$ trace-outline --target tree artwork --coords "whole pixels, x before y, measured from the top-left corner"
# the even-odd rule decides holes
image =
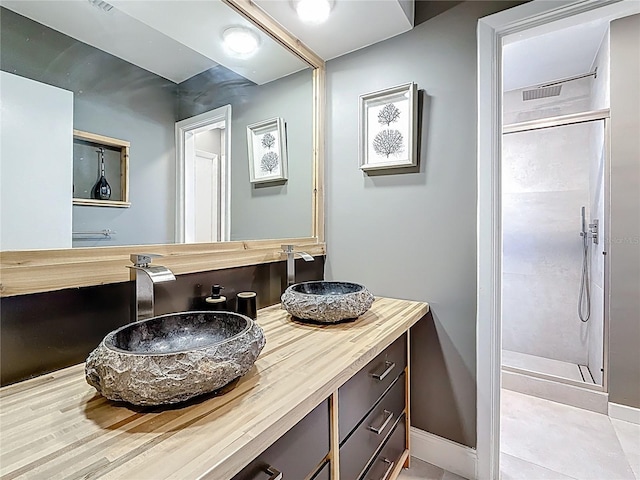
[[[279,157],[277,153],[270,151],[263,155],[260,164],[262,171],[270,174],[277,170],[279,161]]]
[[[385,129],[378,133],[373,140],[373,149],[378,155],[388,157],[391,155],[396,155],[403,152],[403,136],[400,131],[393,129]]]
[[[275,140],[276,142],[275,136],[270,133],[266,133],[262,138],[261,143],[264,148],[271,149],[275,144]]]
[[[378,122],[382,125],[386,125],[388,126],[392,123],[396,122],[399,118],[401,113],[399,108],[394,105],[395,104],[390,103],[385,105],[379,113],[378,116]]]
[[[399,130],[387,128],[375,135],[372,146],[375,152],[379,155],[387,158],[392,155],[398,155],[404,151],[403,143],[404,139],[402,134]],[[378,123],[388,127],[399,120],[401,113],[400,109],[392,103],[384,105],[378,114]]]

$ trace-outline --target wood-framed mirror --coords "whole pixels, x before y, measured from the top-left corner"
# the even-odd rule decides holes
[[[324,193],[323,158],[325,74],[324,61],[303,45],[249,0],[220,0],[230,9],[257,28],[264,35],[308,66],[311,79],[311,152],[310,197],[309,234],[291,235],[281,238],[254,238],[227,241],[204,243],[151,243],[114,246],[67,248],[47,248],[13,249],[0,252],[1,283],[0,293],[2,297],[128,281],[129,273],[125,266],[130,263],[129,254],[143,252],[156,253],[165,256],[157,262],[168,267],[177,274],[214,270],[278,261],[282,260],[281,245],[291,243],[297,245],[312,255],[324,255],[326,250],[324,240]],[[130,164],[134,163],[134,149],[132,144]],[[3,192],[2,202],[7,202]],[[120,0],[112,2],[117,6]]]

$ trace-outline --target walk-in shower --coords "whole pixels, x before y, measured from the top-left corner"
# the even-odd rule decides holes
[[[602,226],[605,221],[607,146],[606,138],[608,111],[602,110],[518,123],[505,127],[503,138],[502,219],[503,241],[502,310],[503,370],[571,385],[602,390],[605,361],[605,251],[602,239]]]

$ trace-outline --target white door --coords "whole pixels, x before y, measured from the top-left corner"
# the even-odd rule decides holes
[[[220,241],[220,201],[219,197],[220,189],[220,164],[218,155],[207,152],[196,150],[194,161],[194,206],[193,210],[194,218],[194,241],[207,243]]]

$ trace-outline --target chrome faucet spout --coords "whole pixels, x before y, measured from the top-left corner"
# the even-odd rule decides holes
[[[132,303],[132,318],[136,321],[143,320],[154,316],[154,284],[175,280],[174,274],[166,267],[158,265],[150,265],[152,258],[160,255],[146,254],[134,254],[130,257],[135,265],[127,265],[130,270],[130,279],[135,281],[135,302]]]
[[[289,244],[281,246],[283,250],[282,255],[286,255],[287,267],[287,285],[289,286],[295,283],[295,256],[297,255],[306,261],[309,262],[314,260],[313,256],[305,252],[299,251],[294,250],[294,245]]]

